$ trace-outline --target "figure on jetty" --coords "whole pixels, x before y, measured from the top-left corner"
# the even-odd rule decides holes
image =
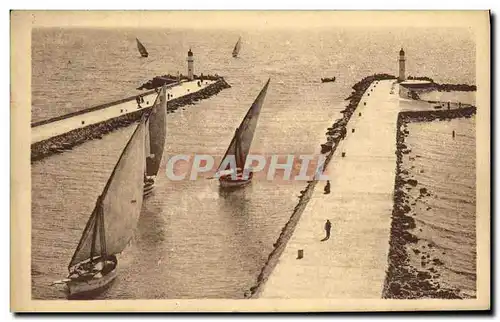
[[[320,241],[325,241],[329,239],[330,238],[331,228],[331,223],[328,219],[325,224],[324,228],[326,232],[326,234],[325,238]]]
[[[136,97],[136,101],[138,105],[138,109],[142,108],[140,104],[141,104],[141,98],[143,98],[139,95]]]
[[[327,184],[325,186],[324,190],[324,194],[329,194],[330,192],[330,182],[331,181],[327,180]]]

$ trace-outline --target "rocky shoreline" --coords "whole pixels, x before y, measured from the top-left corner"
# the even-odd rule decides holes
[[[103,135],[111,132],[119,128],[127,126],[134,122],[138,121],[145,112],[150,110],[150,108],[147,108],[123,115],[98,123],[75,129],[69,132],[35,143],[31,145],[31,161],[32,163],[54,154],[62,153],[72,148],[89,140],[97,139],[101,139]],[[167,107],[167,111],[171,113],[181,107],[188,105],[193,105],[198,101],[208,98],[217,94],[224,89],[232,87],[222,78],[218,78],[216,82],[198,91],[169,101]],[[86,110],[77,112],[51,119],[49,123],[61,119],[88,112],[90,110]],[[99,105],[101,109],[109,105]],[[48,121],[42,121],[44,125]],[[126,98],[125,101],[131,98]]]
[[[277,241],[273,245],[273,249],[269,255],[267,260],[257,278],[256,284],[245,293],[245,298],[257,298],[260,294],[271,273],[277,264],[300,219],[301,216],[311,197],[318,180],[313,180],[308,182],[308,184],[305,189],[301,191],[299,201],[287,222],[282,229]],[[335,122],[326,132],[327,138],[327,142],[321,145],[322,149],[321,153],[324,154],[328,153],[325,159],[325,168],[329,163],[334,153],[340,142],[345,136],[347,123],[358,106],[364,93],[372,83],[379,80],[396,79],[396,77],[388,74],[376,74],[364,78],[353,86],[353,91],[347,99],[349,103],[345,109],[341,111],[343,117]]]
[[[179,76],[168,74],[160,76],[155,76],[153,79],[149,80],[136,89],[141,90],[145,89],[150,90],[162,86],[165,84],[169,85],[170,84],[177,83],[181,80],[189,81],[188,76],[180,74]],[[202,74],[198,75],[193,75],[194,79],[203,81],[204,80],[209,80],[216,81],[220,79],[219,75],[205,75]]]
[[[416,226],[411,207],[414,203],[409,193],[410,189],[418,189],[418,181],[409,175],[408,170],[403,169],[403,155],[409,154],[411,150],[405,145],[405,139],[408,134],[407,124],[411,122],[429,122],[435,120],[445,120],[473,116],[476,112],[476,107],[466,107],[460,109],[437,111],[412,111],[399,113],[397,124],[397,150],[396,173],[394,193],[394,203],[392,215],[390,246],[388,260],[388,267],[383,292],[383,298],[390,299],[412,299],[429,298],[452,299],[461,299],[460,290],[443,287],[434,279],[440,276],[434,266],[442,264],[438,258],[431,258],[429,250],[417,250],[414,246],[419,242],[419,238],[410,232]],[[421,258],[422,267],[428,267],[424,270],[419,270],[411,265],[409,255],[410,249]],[[417,199],[428,197],[432,194],[425,188],[420,188]],[[430,243],[426,249],[433,248]]]
[[[445,83],[441,84],[434,82],[433,78],[422,76],[410,76],[406,79],[411,80],[416,80],[427,81],[433,83],[435,88],[439,91],[474,91],[478,90],[476,85],[462,84],[447,84]]]

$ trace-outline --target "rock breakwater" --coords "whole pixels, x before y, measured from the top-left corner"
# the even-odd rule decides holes
[[[406,125],[411,122],[426,122],[473,116],[476,112],[476,107],[466,107],[461,109],[437,111],[411,111],[399,113],[397,127],[396,173],[394,193],[394,203],[392,215],[390,246],[388,260],[388,267],[383,292],[383,298],[402,299],[434,298],[447,299],[461,299],[460,290],[443,286],[437,280],[439,273],[437,267],[443,265],[440,259],[434,256],[432,250],[435,246],[431,244],[424,245],[419,248],[417,245],[424,243],[412,232],[416,227],[414,216],[416,215],[414,207],[418,200],[426,198],[433,194],[424,187],[419,188],[419,182],[404,168],[403,156],[411,153],[411,149],[405,144],[405,139],[409,133]],[[419,257],[420,263],[418,270],[410,261],[410,251]],[[409,194],[413,190],[418,193]]]

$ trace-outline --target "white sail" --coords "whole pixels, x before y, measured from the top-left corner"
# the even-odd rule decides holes
[[[238,127],[225,155],[221,161],[221,165],[227,156],[232,155],[235,157],[237,168],[243,169],[247,157],[252,143],[256,127],[260,113],[267,91],[270,80],[269,79],[257,97],[248,111],[239,127]],[[227,169],[219,169],[221,170],[228,170]]]
[[[126,247],[136,228],[143,201],[143,180],[145,165],[145,120],[144,116],[123,151],[100,197],[83,233],[82,237],[70,263],[69,268],[79,263],[96,257],[120,253]]]
[[[237,57],[241,48],[241,37],[240,37],[235,45],[235,46],[232,53],[233,57]]]
[[[147,132],[148,140],[146,143],[148,146],[149,158],[147,159],[146,170],[146,174],[149,176],[156,176],[159,170],[164,150],[164,147],[166,139],[166,111],[167,107],[166,88],[164,85],[160,91],[151,110],[151,112],[148,118],[148,123]]]

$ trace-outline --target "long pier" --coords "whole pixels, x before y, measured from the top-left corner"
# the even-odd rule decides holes
[[[91,108],[81,113],[72,113],[67,117],[63,116],[55,119],[54,121],[44,122],[44,121],[33,124],[31,134],[31,144],[35,143],[69,132],[73,130],[102,122],[107,120],[138,111],[138,110],[150,108],[154,103],[157,93],[154,91],[147,91],[143,96],[144,101],[139,108],[134,96],[125,101],[119,101],[114,104],[113,103],[107,104],[101,107]],[[203,80],[200,88],[198,84],[199,79],[175,84],[167,88],[167,94],[169,94],[170,100],[179,98],[188,94],[195,93],[215,83],[215,81],[209,80]]]
[[[394,80],[381,80],[370,85],[363,95],[358,107],[347,126],[347,136],[338,146],[326,170],[330,178],[331,191],[328,195],[323,192],[324,182],[318,183],[292,235],[272,272],[256,297],[261,298],[381,298],[386,274],[388,256],[396,163],[395,147],[397,121],[400,108],[400,97],[393,87]],[[321,241],[325,236],[324,225],[328,218],[332,224],[332,234],[329,240]],[[298,250],[303,250],[303,258],[298,259]]]
[[[31,162],[35,162],[51,155],[64,152],[89,140],[100,139],[104,135],[121,127],[128,126],[139,119],[145,111],[150,109],[156,99],[157,93],[153,90],[142,94],[144,103],[138,104],[135,96],[61,116],[32,124]],[[181,107],[212,96],[230,86],[222,77],[182,82],[167,86],[168,99],[167,110],[172,112]]]

